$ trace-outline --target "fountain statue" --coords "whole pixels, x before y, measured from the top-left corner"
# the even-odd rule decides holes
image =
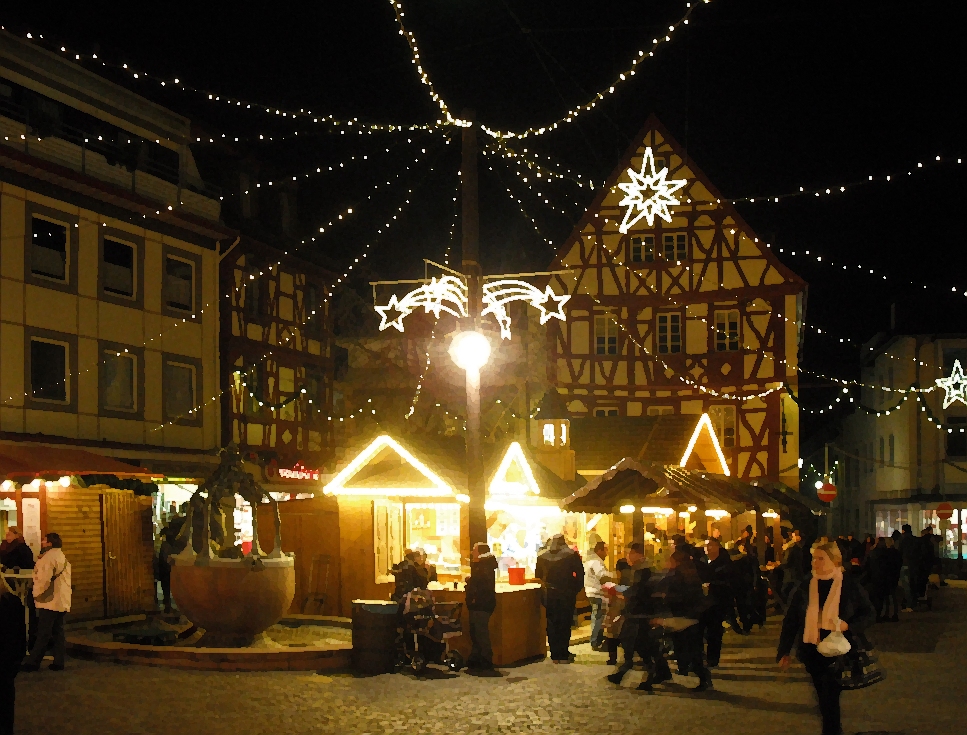
[[[171,591],[176,604],[187,619],[205,631],[201,644],[208,647],[236,647],[249,645],[268,628],[278,622],[289,608],[295,593],[294,556],[282,552],[281,521],[277,503],[244,468],[236,445],[232,443],[222,450],[220,464],[208,480],[197,489],[190,499],[186,520],[176,540],[178,546],[184,543],[184,549],[172,557]],[[253,540],[250,552],[244,555],[234,541],[234,512],[236,495],[241,496],[252,508]],[[265,502],[271,505],[274,524],[274,545],[270,553],[265,554],[259,542],[258,509]]]

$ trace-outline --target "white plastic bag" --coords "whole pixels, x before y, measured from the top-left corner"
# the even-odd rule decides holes
[[[851,649],[851,645],[841,631],[837,630],[832,632],[817,645],[817,651],[825,657],[829,657],[834,658],[848,653]],[[840,621],[837,618],[837,625]]]

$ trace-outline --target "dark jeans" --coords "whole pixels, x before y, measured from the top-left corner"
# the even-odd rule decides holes
[[[469,631],[472,645],[468,665],[489,668],[493,667],[493,656],[489,628],[489,623],[492,613],[488,611],[469,610]]]
[[[546,624],[548,644],[552,660],[569,660],[570,653],[569,648],[571,627],[575,605],[575,597],[549,594],[546,603]]]
[[[707,644],[706,660],[709,667],[718,666],[721,653],[724,630],[722,625],[725,619],[725,615],[721,606],[716,605],[706,610],[701,619],[702,634]]]
[[[622,627],[620,642],[623,651],[624,659],[616,671],[623,675],[633,668],[634,656],[636,652],[642,659],[650,678],[655,674],[663,674],[668,673],[668,666],[660,651],[657,641],[652,634],[650,626],[647,620],[626,619]]]
[[[66,613],[42,609],[37,609],[38,623],[36,640],[24,662],[25,667],[39,668],[49,644],[53,647],[54,666],[64,666],[66,645],[64,626],[64,620]]]
[[[702,653],[702,625],[698,623],[672,635],[676,656],[680,670],[695,673],[701,680],[708,680],[712,677],[704,663]]]
[[[158,575],[162,593],[164,610],[166,613],[171,611],[171,568],[170,563],[166,560],[159,560],[159,575]]]
[[[818,652],[816,645],[803,643],[799,643],[798,657],[812,678],[817,695],[823,724],[822,735],[841,735],[840,687],[833,677],[831,668],[836,659],[825,657]]]
[[[14,721],[15,691],[15,679],[16,673],[8,675],[0,675],[0,735],[13,735]]]

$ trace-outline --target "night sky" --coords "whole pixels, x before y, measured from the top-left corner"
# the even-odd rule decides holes
[[[803,366],[843,377],[859,377],[859,343],[889,328],[890,305],[896,303],[897,332],[967,333],[964,213],[967,187],[967,134],[962,112],[967,4],[961,1],[718,0],[696,7],[688,28],[678,32],[617,93],[564,129],[528,141],[527,147],[592,180],[604,179],[650,114],[655,113],[726,197],[758,199],[738,206],[747,221],[809,285],[807,321],[830,335],[807,332]],[[148,12],[133,4],[79,3],[51,9],[46,3],[7,3],[0,23],[21,36],[30,31],[50,48],[65,46],[233,98],[360,121],[419,125],[440,117],[419,80],[387,0],[356,0],[348,3],[167,3]],[[202,137],[229,136],[225,144],[192,146],[204,176],[229,191],[231,164],[247,157],[258,162],[261,181],[349,163],[343,170],[299,181],[299,212],[305,231],[315,230],[348,205],[357,213],[306,250],[311,256],[339,271],[370,241],[372,256],[353,285],[365,296],[367,279],[420,276],[422,257],[443,259],[454,220],[459,147],[437,132],[351,134],[207,100],[207,96],[162,86],[88,63],[84,65],[190,117]],[[471,108],[490,128],[519,129],[552,122],[611,83],[637,52],[684,14],[685,2],[466,0],[410,0],[404,3],[407,27],[417,35],[426,69],[455,114]],[[545,268],[554,253],[503,190],[509,185],[522,200],[544,237],[560,245],[593,195],[565,181],[541,189],[555,208],[546,207],[508,169],[481,159],[481,248],[485,271]],[[825,406],[835,391],[803,376],[805,407]],[[798,192],[800,187],[835,191],[766,203],[761,199]],[[829,417],[806,415],[805,434],[817,433]],[[375,233],[402,204],[405,210],[386,236]],[[839,194],[838,187],[890,174],[896,181],[864,183]],[[376,182],[394,181],[366,200]],[[260,134],[286,141],[251,141]]]

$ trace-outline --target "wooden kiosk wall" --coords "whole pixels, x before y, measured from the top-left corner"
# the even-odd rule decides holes
[[[325,495],[316,498],[284,501],[279,503],[283,552],[295,552],[296,589],[290,613],[299,614],[309,591],[313,555],[329,555],[331,559],[326,599],[319,614],[334,616],[342,615],[340,603],[341,592],[340,533],[341,521],[336,500]],[[274,549],[274,527],[270,505],[262,504],[259,508],[259,537],[263,550],[268,552]],[[324,589],[325,580],[324,575],[317,581],[318,593]]]

